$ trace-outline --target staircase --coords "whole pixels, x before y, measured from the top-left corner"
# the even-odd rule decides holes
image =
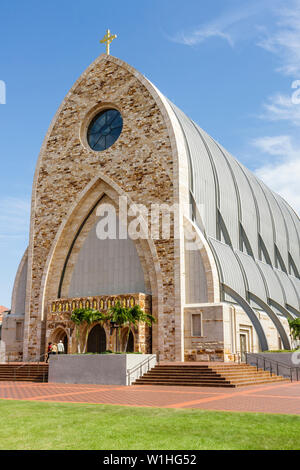
[[[271,376],[270,372],[259,370],[257,371],[256,367],[245,364],[233,365],[222,363],[210,365],[202,364],[174,363],[172,364],[161,364],[157,365],[151,370],[135,381],[134,385],[150,385],[173,386],[210,387],[229,387],[233,388],[239,386],[256,385],[265,383],[287,381],[283,377],[274,375]]]
[[[48,382],[48,364],[44,363],[35,364],[31,363],[30,364],[22,363],[9,363],[7,364],[0,364],[0,381],[15,381],[38,382]]]

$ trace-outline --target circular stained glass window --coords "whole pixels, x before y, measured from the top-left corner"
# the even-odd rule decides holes
[[[121,133],[123,125],[123,120],[120,112],[114,109],[107,109],[97,114],[91,122],[88,129],[87,136],[88,143],[91,148],[96,151],[102,151],[108,149],[117,140]]]

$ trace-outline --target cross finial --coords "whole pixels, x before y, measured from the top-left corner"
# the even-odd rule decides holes
[[[100,40],[100,43],[106,43],[106,54],[109,55],[110,53],[110,45],[113,40],[113,39],[117,38],[117,35],[112,35],[110,34],[110,30],[108,29],[105,36],[104,36],[102,40]]]

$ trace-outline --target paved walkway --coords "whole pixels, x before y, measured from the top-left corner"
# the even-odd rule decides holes
[[[129,387],[121,386],[88,385],[72,384],[42,383],[10,382],[0,382],[0,399],[36,401],[43,402],[58,402],[104,404],[145,407],[180,408],[184,409],[191,408],[210,410],[296,414],[300,416],[300,382],[275,384],[270,384],[232,389],[203,387],[133,386]]]

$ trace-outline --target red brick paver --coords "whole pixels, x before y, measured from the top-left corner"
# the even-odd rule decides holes
[[[250,412],[281,413],[295,414],[300,415],[300,382],[275,384],[270,384],[232,389],[199,387],[137,386],[90,385],[72,384],[42,383],[10,382],[0,382],[0,399],[23,400],[46,402],[60,402],[106,404],[143,407],[184,408],[195,408],[199,409]]]

